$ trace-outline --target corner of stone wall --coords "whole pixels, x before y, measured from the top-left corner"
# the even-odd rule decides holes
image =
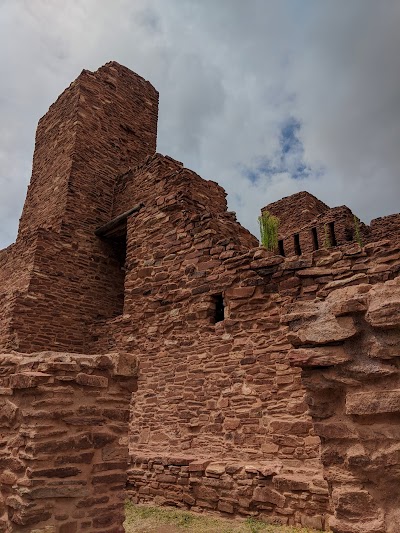
[[[0,425],[2,433],[0,452],[0,532],[43,532],[72,533],[84,531],[98,531],[112,533],[123,532],[125,487],[128,458],[128,433],[129,405],[132,392],[136,386],[136,359],[127,355],[112,354],[97,356],[44,352],[28,356],[16,353],[0,355],[1,376],[0,381]]]
[[[334,509],[334,516],[330,524],[335,533],[395,533],[400,531],[400,497],[398,488],[400,481],[400,374],[399,369],[400,347],[400,276],[391,279],[373,284],[365,283],[335,288],[323,299],[296,303],[285,317],[290,329],[289,337],[295,348],[290,352],[291,364],[302,367],[302,380],[307,390],[307,401],[316,434],[321,438],[321,457]],[[387,273],[387,263],[396,261],[398,266],[400,254],[383,254],[375,263],[374,274]]]

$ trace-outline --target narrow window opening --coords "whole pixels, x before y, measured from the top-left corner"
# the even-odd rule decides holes
[[[278,243],[279,254],[282,256],[285,256],[284,245],[284,244],[283,240],[279,240]]]
[[[297,255],[301,255],[300,239],[299,234],[294,234],[294,242],[295,254]]]
[[[116,270],[112,276],[110,270],[110,279],[113,286],[113,291],[115,295],[115,309],[112,315],[117,316],[123,314],[124,302],[125,269],[127,249],[126,234],[121,236],[117,236],[109,240],[109,243],[112,250],[112,255],[116,265]]]
[[[330,238],[331,246],[337,246],[337,242],[336,240],[334,226],[334,222],[330,222],[328,225],[329,230],[329,234]]]
[[[217,323],[223,321],[225,317],[224,316],[224,303],[223,296],[221,293],[213,296],[214,310],[214,323]]]
[[[318,237],[317,230],[314,226],[311,230],[312,234],[313,244],[313,248],[314,250],[318,250],[319,248]]]
[[[115,257],[118,263],[120,270],[125,271],[126,253],[127,249],[125,236],[114,239],[112,242],[112,246],[114,251]]]

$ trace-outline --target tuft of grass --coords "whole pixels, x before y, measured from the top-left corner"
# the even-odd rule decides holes
[[[268,251],[277,252],[278,248],[278,235],[279,219],[271,214],[267,211],[264,211],[258,219],[260,229],[261,243]]]
[[[355,234],[355,238],[356,242],[361,246],[359,247],[363,247],[363,243],[360,228],[360,222],[358,218],[354,215],[353,219],[354,221]]]
[[[326,248],[327,249],[332,247],[332,244],[329,232],[328,226],[326,223],[324,226],[324,248]]]
[[[186,532],[195,533],[319,533],[314,530],[306,528],[279,526],[272,525],[262,520],[251,517],[244,520],[240,519],[232,519],[224,518],[207,514],[199,514],[168,507],[160,507],[141,505],[135,505],[130,502],[126,502],[126,520],[124,524],[126,533],[182,533]]]

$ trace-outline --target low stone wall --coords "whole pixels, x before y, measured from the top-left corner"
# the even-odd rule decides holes
[[[135,456],[128,472],[128,494],[135,503],[151,503],[189,508],[194,511],[215,510],[227,515],[260,516],[269,523],[283,525],[302,525],[324,530],[328,523],[326,515],[328,504],[328,491],[326,482],[315,469],[284,467],[281,461],[241,462],[226,459],[215,462],[197,457],[157,457]]]
[[[293,364],[303,367],[303,382],[308,392],[307,401],[314,424],[314,430],[321,439],[321,457],[334,509],[334,517],[330,523],[332,530],[338,533],[396,533],[400,531],[400,354],[400,277],[373,285],[365,283],[335,290],[323,301],[301,302],[291,308],[286,318],[291,330],[290,337],[295,347],[290,354]]]
[[[130,397],[136,386],[136,362],[132,357],[116,355],[87,356],[46,352],[29,355],[13,353],[0,355],[0,429],[0,532],[71,533],[86,531],[98,531],[112,533],[123,532],[124,504],[128,450],[127,441]]]

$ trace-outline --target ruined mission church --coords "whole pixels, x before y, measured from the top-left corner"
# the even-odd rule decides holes
[[[215,182],[207,181],[172,158],[156,153],[158,94],[151,84],[125,67],[111,61],[94,73],[84,70],[49,109],[37,128],[32,176],[15,243],[0,252],[0,532],[123,532],[124,499],[241,516],[259,516],[276,524],[300,525],[343,533],[395,533],[400,531],[400,378],[400,215],[394,214],[362,225],[346,206],[332,208],[303,191],[263,208],[279,218],[279,255],[267,252],[227,209],[225,191]]]

